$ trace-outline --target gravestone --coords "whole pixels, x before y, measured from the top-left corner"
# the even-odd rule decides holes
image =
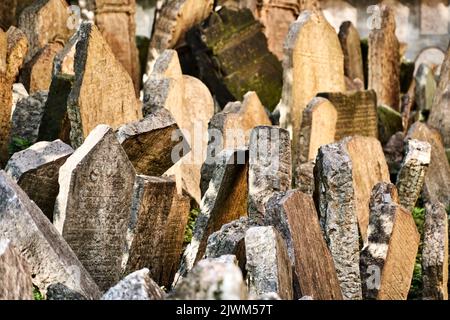
[[[7,29],[13,25],[17,25],[17,21],[22,10],[29,5],[33,3],[34,0],[3,0],[0,4],[0,28]]]
[[[415,100],[419,110],[424,111],[430,111],[432,107],[433,99],[436,91],[437,85],[433,70],[426,64],[421,64],[419,67],[415,76],[415,85],[416,83],[415,92]]]
[[[106,290],[119,281],[122,270],[122,260],[127,238],[127,228],[130,221],[130,211],[135,175],[134,169],[125,152],[116,138],[113,129],[105,125],[98,125],[89,135],[84,142],[66,161],[59,171],[59,181],[60,189],[55,203],[54,220],[54,225],[71,247],[102,290]]]
[[[361,49],[360,36],[357,30],[351,21],[346,21],[341,24],[338,36],[339,38],[344,56],[344,73],[350,80],[359,79],[363,84],[365,80],[364,74],[362,54]]]
[[[385,145],[393,135],[400,131],[404,131],[403,122],[406,118],[406,113],[403,114],[395,110],[388,106],[384,105],[378,105],[377,109],[378,119],[378,133],[380,142]]]
[[[0,239],[0,300],[33,300],[33,287],[30,268],[26,261],[8,239]]]
[[[84,23],[80,26],[74,64],[75,74],[75,80],[67,102],[67,111],[70,122],[70,134],[71,144],[74,148],[79,147],[90,132],[99,124],[103,123],[115,128],[123,124],[140,119],[142,114],[140,104],[136,98],[132,81],[130,77],[116,58],[108,45],[95,25],[88,23]]]
[[[383,148],[383,151],[385,155],[389,170],[392,182],[396,181],[397,174],[400,170],[404,155],[404,147],[405,143],[404,140],[405,136],[403,132],[400,131],[393,135],[386,144]]]
[[[384,104],[389,106],[395,110],[400,111],[400,58],[399,43],[395,34],[396,28],[395,17],[393,9],[383,4],[380,6],[380,28],[375,27],[371,29],[368,40],[368,45],[369,49],[368,56],[369,71],[368,78],[368,88],[373,90],[377,93],[378,104]]]
[[[293,300],[293,291],[292,270],[285,242],[277,230],[270,226],[265,227],[252,227],[246,231],[245,238],[246,266],[248,286],[250,294],[259,295],[273,292],[278,294],[282,300]]]
[[[49,285],[56,283],[61,283],[89,299],[97,299],[101,295],[97,286],[69,246],[37,206],[28,197],[25,193],[4,171],[0,171],[0,234],[10,240],[17,250],[22,253],[31,268],[31,272],[34,276],[33,282],[44,296]]]
[[[294,173],[294,185],[300,191],[309,195],[313,195],[314,190],[315,188],[314,183],[314,173],[315,159],[313,160],[296,166]]]
[[[370,203],[370,219],[367,243],[361,251],[361,277],[363,289],[363,295],[365,299],[391,300],[406,300],[411,282],[420,239],[412,214],[399,205],[397,191],[394,185],[389,183],[378,183],[373,190]]]
[[[51,142],[39,142],[24,150],[16,153],[11,157],[6,166],[5,170],[27,194],[32,201],[34,201],[51,222],[53,221],[53,213],[55,201],[59,190],[58,180],[59,170],[69,156],[73,153],[73,149],[59,140]]]

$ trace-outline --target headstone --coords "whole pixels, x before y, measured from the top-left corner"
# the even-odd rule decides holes
[[[245,238],[246,265],[248,286],[250,294],[259,295],[272,292],[277,293],[281,299],[288,300],[292,300],[293,296],[292,279],[292,269],[285,242],[277,230],[272,227],[268,226],[266,227],[252,227],[246,231]]]
[[[164,300],[165,294],[163,290],[153,281],[149,275],[149,269],[144,268],[128,275],[117,284],[106,292],[101,299],[104,300]]]
[[[13,86],[13,94],[12,113],[14,113],[14,110],[18,101],[23,98],[28,97],[29,95],[22,83],[14,83]]]
[[[25,193],[4,171],[0,171],[0,233],[4,237],[10,239],[12,244],[21,252],[31,268],[31,272],[34,276],[33,282],[45,296],[46,287],[53,283],[63,283],[69,288],[81,294],[89,299],[97,299],[100,295],[99,289],[72,250],[41,211],[28,197]]]
[[[38,139],[39,129],[42,123],[42,118],[46,101],[47,101],[48,93],[47,91],[40,91],[18,101],[14,110],[11,121],[11,127],[10,138],[12,139],[17,138],[25,140],[30,144],[34,144]]]
[[[398,132],[403,130],[403,121],[402,114],[388,106],[384,105],[380,105],[377,107],[378,121],[378,125],[379,139],[382,144],[386,144],[393,135]]]
[[[106,290],[119,281],[122,270],[122,260],[125,248],[127,235],[127,227],[130,221],[130,211],[135,175],[134,169],[125,152],[116,138],[113,130],[105,125],[99,125],[90,134],[86,140],[66,161],[59,171],[59,181],[60,189],[55,203],[54,220],[54,225],[71,247],[102,290]]]
[[[395,34],[396,28],[395,17],[393,9],[383,4],[380,6],[380,28],[375,27],[371,29],[368,40],[369,51],[368,56],[369,65],[368,88],[375,90],[379,104],[384,104],[389,106],[395,110],[399,111],[400,105],[399,96],[400,98],[400,62],[399,43]]]
[[[6,30],[8,28],[13,25],[17,25],[17,21],[20,14],[25,7],[31,4],[34,0],[3,0],[0,4],[0,27]]]
[[[411,282],[420,239],[413,217],[409,212],[399,205],[397,191],[394,185],[389,183],[378,183],[373,190],[370,203],[370,219],[367,243],[361,251],[361,276],[364,299],[393,300],[406,300]]]
[[[293,162],[297,163],[299,153],[297,149],[303,112],[309,102],[320,92],[345,92],[344,67],[344,58],[337,34],[333,28],[320,12],[302,11],[297,20],[291,26],[285,42],[283,66],[284,72],[282,98],[277,108],[280,110],[280,126],[289,130],[293,141]]]
[[[398,190],[399,200],[400,204],[408,211],[412,212],[413,209],[422,189],[427,169],[431,159],[431,147],[429,143],[420,141],[413,139],[407,141],[405,152],[406,150],[406,153],[400,170],[398,176],[396,186]]]
[[[309,196],[299,191],[290,191],[273,196],[267,204],[265,224],[274,226],[280,233],[283,238],[286,242],[290,259],[296,273],[302,295],[308,295],[313,297],[317,300],[338,300],[342,299],[342,295],[333,260],[324,238],[319,224],[318,215],[316,211],[312,197]]]
[[[0,239],[0,300],[33,300],[33,287],[30,268],[27,262],[8,239]]]
[[[424,111],[430,111],[432,107],[433,100],[436,90],[437,85],[433,70],[426,64],[421,64],[419,67],[415,76],[415,81],[416,85],[415,90],[415,100],[419,110]]]
[[[424,197],[427,202],[440,202],[447,207],[450,205],[450,165],[446,156],[442,138],[438,131],[430,128],[424,123],[417,122],[408,130],[407,138],[414,139],[421,141],[428,142],[431,146],[431,160],[425,178],[423,193]]]
[[[83,23],[79,30],[79,39],[77,43],[74,66],[75,70],[75,80],[67,102],[67,111],[71,126],[70,132],[71,144],[75,148],[80,146],[89,133],[99,124],[103,123],[115,128],[125,123],[141,119],[141,108],[136,98],[132,81],[130,77],[116,58],[96,26],[89,23]]]
[[[243,278],[241,270],[236,265],[236,258],[233,256],[221,256],[220,258],[206,259],[199,261],[189,274],[179,284],[170,298],[174,300],[245,300],[248,295],[246,285]]]
[[[61,283],[55,283],[48,286],[46,296],[46,300],[57,300],[61,301],[66,300],[86,300],[88,299],[79,293],[69,288],[63,284]]]
[[[343,144],[335,143],[320,147],[314,168],[315,184],[314,198],[319,212],[321,227],[335,266],[343,297],[347,300],[358,300],[362,298],[359,265],[359,241],[357,207],[352,172],[353,167],[351,159]]]
[[[27,194],[31,200],[35,202],[45,215],[53,222],[53,213],[55,201],[59,190],[58,179],[59,169],[73,152],[73,149],[59,140],[51,142],[39,142],[24,150],[16,153],[11,157],[6,166],[5,170]]]
[[[447,288],[448,279],[448,220],[445,208],[441,203],[425,203],[425,218],[422,257],[423,291],[423,298],[427,300],[448,300],[448,286]]]
[[[351,21],[346,21],[341,24],[338,36],[339,38],[344,56],[344,73],[348,78],[352,80],[357,78],[364,83],[364,77],[363,62],[361,50],[360,37],[358,31],[352,23]]]
[[[177,140],[172,138],[179,128],[173,117],[166,108],[160,108],[148,115],[142,120],[125,124],[118,129],[116,133],[118,139],[127,154],[137,173],[146,175],[159,176],[165,172],[174,164],[172,160],[172,150],[178,144]]]
[[[383,152],[384,152],[391,177],[392,182],[396,181],[397,174],[400,170],[403,159],[404,153],[404,146],[405,142],[404,141],[405,135],[401,131],[391,136],[391,137],[383,148]]]
[[[309,162],[298,165],[295,169],[294,174],[294,185],[300,191],[309,195],[313,195],[314,190],[315,188],[314,173],[315,159]]]

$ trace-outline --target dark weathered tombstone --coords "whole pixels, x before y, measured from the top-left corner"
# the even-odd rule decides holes
[[[385,155],[387,164],[388,166],[391,179],[394,182],[401,167],[401,164],[403,160],[404,152],[404,146],[405,142],[404,141],[405,135],[400,131],[391,136],[389,140],[383,148],[383,151]]]
[[[378,119],[378,123],[379,139],[382,144],[386,144],[393,135],[398,132],[403,130],[403,123],[402,114],[388,106],[384,105],[379,105],[377,108]]]
[[[61,283],[55,283],[50,285],[49,285],[47,289],[46,300],[86,300],[88,299],[79,293],[69,288],[63,284]]]
[[[59,140],[51,142],[39,142],[24,150],[16,153],[11,157],[6,166],[5,170],[38,206],[47,217],[52,221],[55,201],[59,191],[58,177],[60,168],[66,160],[73,152],[72,148]]]
[[[364,84],[364,76],[363,63],[360,40],[360,36],[357,30],[351,21],[346,21],[341,24],[338,36],[339,38],[344,56],[344,74],[352,81],[357,78]]]
[[[432,107],[433,100],[436,91],[437,85],[433,70],[427,64],[423,63],[418,67],[415,77],[415,100],[419,110],[424,111],[430,111]]]

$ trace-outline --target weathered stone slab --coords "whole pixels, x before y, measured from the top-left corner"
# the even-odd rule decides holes
[[[33,300],[33,287],[30,268],[28,264],[8,239],[0,239],[0,300]]]
[[[252,130],[250,138],[250,146],[248,187],[249,192],[248,203],[248,211],[250,218],[258,222],[263,220],[265,209],[265,205],[274,192],[287,190],[291,187],[292,174],[291,155],[290,140],[288,131],[277,127],[267,126],[258,126]]]
[[[84,23],[80,26],[74,64],[75,74],[75,81],[67,102],[67,111],[71,126],[70,135],[72,147],[80,146],[91,130],[99,124],[107,124],[114,128],[126,123],[140,119],[142,114],[140,104],[136,98],[132,81],[130,77],[116,58],[96,26],[89,23]]]
[[[402,114],[388,106],[384,105],[380,105],[377,107],[378,121],[378,125],[379,139],[382,144],[386,144],[393,135],[398,132],[403,130],[403,123]]]
[[[380,10],[379,15],[380,28],[372,28],[369,35],[368,42],[369,51],[368,54],[368,88],[375,90],[379,104],[387,105],[395,110],[400,111],[400,58],[399,43],[395,34],[396,29],[395,16],[393,9],[383,4],[379,6]]]
[[[447,285],[448,281],[448,220],[445,208],[441,203],[425,203],[425,218],[422,257],[423,291],[423,299],[430,300],[448,300],[448,289]]]
[[[422,189],[425,177],[426,171],[431,160],[431,147],[429,143],[420,141],[413,139],[407,141],[405,150],[406,152],[401,168],[398,174],[396,186],[398,190],[399,200],[400,204],[408,211],[412,212],[413,209]]]
[[[372,89],[366,91],[340,92],[332,92],[320,93],[318,96],[325,98],[330,101],[332,105],[336,108],[337,114],[337,119],[335,135],[335,141],[338,141],[345,137],[349,136],[358,135],[378,138],[377,113],[377,98],[375,93]]]
[[[364,74],[363,63],[360,40],[360,36],[357,30],[351,21],[346,21],[341,24],[338,36],[340,41],[342,50],[344,55],[344,73],[350,80],[358,79],[364,83]]]
[[[148,115],[142,120],[126,124],[117,129],[116,136],[127,154],[137,173],[147,175],[160,176],[174,164],[172,160],[172,150],[179,142],[171,137],[180,129],[168,109],[160,108]]]
[[[253,227],[247,230],[245,237],[246,265],[248,286],[250,294],[259,295],[272,292],[277,293],[283,299],[292,301],[293,293],[292,269],[287,250],[286,243],[279,233],[275,228],[269,226],[267,227]]]
[[[84,296],[61,283],[55,283],[48,286],[47,291],[46,300],[88,300]]]
[[[299,191],[290,191],[273,196],[266,206],[266,216],[264,221],[266,225],[273,225],[280,233],[283,238],[286,242],[289,256],[291,263],[294,267],[299,283],[301,294],[312,296],[316,300],[338,300],[342,299],[342,295],[333,260],[324,238],[319,224],[318,215],[316,211],[312,197],[309,196]]]
[[[340,143],[335,143],[320,147],[314,168],[315,184],[315,190],[314,195],[320,218],[320,224],[334,262],[343,297],[348,300],[357,300],[362,298],[359,265],[359,238],[358,229],[357,208],[352,171],[353,167],[352,162],[344,145]]]
[[[307,10],[302,12],[297,20],[291,26],[285,42],[283,66],[284,72],[282,98],[277,108],[280,110],[280,126],[289,130],[293,140],[292,145],[294,146],[293,155],[294,163],[297,163],[299,151],[297,149],[303,111],[311,100],[320,92],[345,92],[344,67],[344,58],[337,34],[334,29],[326,20],[320,12],[312,12]]]
[[[415,100],[418,107],[420,111],[430,111],[432,107],[433,100],[436,91],[437,85],[433,70],[426,64],[424,63],[419,66],[415,76],[415,85],[416,83],[415,92]]]
[[[6,29],[13,25],[17,25],[17,21],[20,14],[25,7],[31,4],[34,0],[3,0],[0,4],[0,27]]]
[[[370,203],[370,220],[368,232],[368,241],[361,252],[361,275],[364,299],[395,300],[406,300],[410,286],[420,239],[412,214],[399,205],[397,191],[394,185],[389,183],[378,183],[373,190]]]
[[[59,169],[67,159],[73,152],[72,148],[59,140],[51,142],[39,142],[24,150],[16,153],[11,157],[6,166],[5,170],[18,184],[27,194],[31,200],[35,202],[45,215],[53,222],[53,213],[55,201],[59,191],[58,177]]]
[[[300,130],[299,146],[296,148],[300,152],[298,165],[307,162],[316,158],[319,146],[334,142],[336,134],[336,127],[338,119],[338,113],[335,107],[326,98],[313,98],[311,101],[303,111],[302,122]]]
[[[408,130],[407,138],[428,142],[431,146],[431,161],[426,174],[425,179],[423,193],[427,202],[440,202],[447,207],[450,205],[450,165],[446,156],[442,138],[437,130],[432,129],[423,123],[417,122]]]
[[[170,299],[179,300],[245,300],[248,295],[246,285],[240,269],[236,264],[236,258],[233,256],[221,256],[220,258],[206,259],[199,261],[189,274],[180,283],[176,288],[174,293],[170,297]]]
[[[59,171],[59,181],[60,189],[55,203],[54,220],[54,225],[72,248],[102,290],[106,290],[119,281],[122,270],[122,261],[127,239],[127,227],[130,221],[130,211],[135,175],[134,169],[125,152],[116,138],[113,130],[105,125],[99,125],[91,133],[86,140],[66,161]]]
[[[53,283],[60,283],[90,299],[97,299],[100,295],[99,289],[72,250],[41,211],[28,197],[25,193],[4,171],[0,171],[0,234],[11,240],[12,244],[21,252],[31,268],[31,272],[34,276],[33,282],[45,296],[46,287]]]
[[[128,275],[122,280],[103,295],[102,300],[164,300],[165,294],[163,290],[150,278],[149,274],[150,272],[148,268],[144,268]]]
[[[21,99],[29,96],[28,93],[22,83],[14,83],[13,86],[13,97],[12,108],[11,113],[14,113],[14,110],[18,101]]]
[[[294,174],[294,185],[300,191],[309,195],[313,195],[314,190],[315,188],[314,173],[315,159],[303,164],[298,165],[295,169]]]
[[[405,136],[403,132],[400,131],[393,135],[386,144],[383,148],[383,151],[385,155],[391,178],[392,182],[396,181],[397,174],[400,170],[403,159],[404,153],[404,144],[405,144],[404,140]]]

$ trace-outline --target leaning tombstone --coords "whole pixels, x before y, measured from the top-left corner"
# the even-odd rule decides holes
[[[363,61],[361,49],[360,38],[358,31],[352,23],[351,21],[346,21],[341,24],[338,36],[339,38],[344,56],[344,73],[349,79],[353,80],[357,78],[364,83],[364,79]]]

